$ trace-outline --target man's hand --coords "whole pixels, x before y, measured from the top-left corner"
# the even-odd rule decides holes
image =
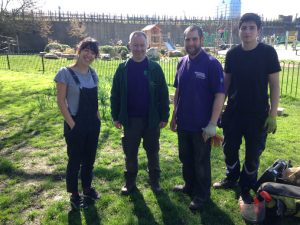
[[[118,129],[122,129],[122,124],[118,121],[114,121],[114,126]]]
[[[210,122],[205,128],[202,128],[203,132],[202,135],[205,142],[210,138],[216,135],[216,126],[217,128],[216,124],[214,124]]]
[[[166,127],[167,123],[168,122],[164,122],[162,120],[159,125],[159,126],[161,129],[165,127]]]
[[[264,126],[264,127],[267,131],[267,133],[273,133],[273,135],[276,131],[277,127],[276,116],[271,116],[269,115],[266,120]]]
[[[176,120],[174,116],[172,116],[172,119],[170,123],[170,129],[174,132],[178,131],[177,130],[177,127]]]

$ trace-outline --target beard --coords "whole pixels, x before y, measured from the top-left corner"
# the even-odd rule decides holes
[[[195,56],[200,52],[201,48],[200,46],[193,48],[189,48],[185,47],[186,52],[191,56]]]

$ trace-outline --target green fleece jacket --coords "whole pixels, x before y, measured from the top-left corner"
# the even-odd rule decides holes
[[[149,127],[154,128],[158,126],[160,122],[167,122],[169,117],[169,98],[168,89],[164,75],[164,74],[159,64],[155,62],[148,59],[148,69],[145,74],[147,76],[149,83],[150,103],[148,121],[149,119]],[[114,76],[113,81],[110,100],[111,102],[111,114],[114,121],[119,121],[124,127],[128,126],[127,99],[127,76],[128,60],[119,65]]]

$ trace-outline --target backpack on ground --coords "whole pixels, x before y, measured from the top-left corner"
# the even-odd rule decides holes
[[[300,217],[300,167],[292,167],[291,162],[286,160],[278,159],[264,172],[258,180],[254,189],[256,192],[256,199],[259,199],[264,202],[265,206],[265,219],[268,220],[275,218],[286,216],[291,216]]]
[[[266,171],[261,175],[253,189],[255,191],[259,190],[258,189],[263,183],[268,182],[274,182],[279,183],[292,184],[292,183],[288,181],[290,180],[284,179],[283,175],[285,172],[283,171],[285,171],[291,167],[291,161],[286,161],[281,159],[277,159],[273,164],[273,165],[266,169]]]
[[[293,185],[271,182],[264,182],[259,188],[257,192],[257,196],[258,195],[263,192],[266,192],[272,197],[267,199],[265,197],[266,213],[266,217],[278,216],[282,217],[283,216],[293,216],[300,217],[300,187]]]

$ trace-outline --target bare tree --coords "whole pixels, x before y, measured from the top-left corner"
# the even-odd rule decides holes
[[[36,9],[37,6],[39,2],[39,0],[0,0],[0,14],[3,15],[4,15],[10,11],[14,14],[17,14],[23,11],[26,11]]]
[[[23,21],[16,20],[16,17],[21,15],[23,13],[28,12],[34,9],[37,9],[38,3],[42,0],[0,0],[0,34],[14,35],[19,32],[23,32],[31,28],[33,24],[24,24]]]
[[[41,37],[47,39],[49,42],[50,38],[50,35],[53,33],[52,28],[53,25],[51,21],[41,20],[38,22],[39,28],[39,32]]]
[[[79,21],[77,20],[79,19],[74,19],[70,21],[70,25],[68,30],[68,34],[73,37],[77,39],[82,39],[87,36],[86,31],[86,27],[84,23]]]

